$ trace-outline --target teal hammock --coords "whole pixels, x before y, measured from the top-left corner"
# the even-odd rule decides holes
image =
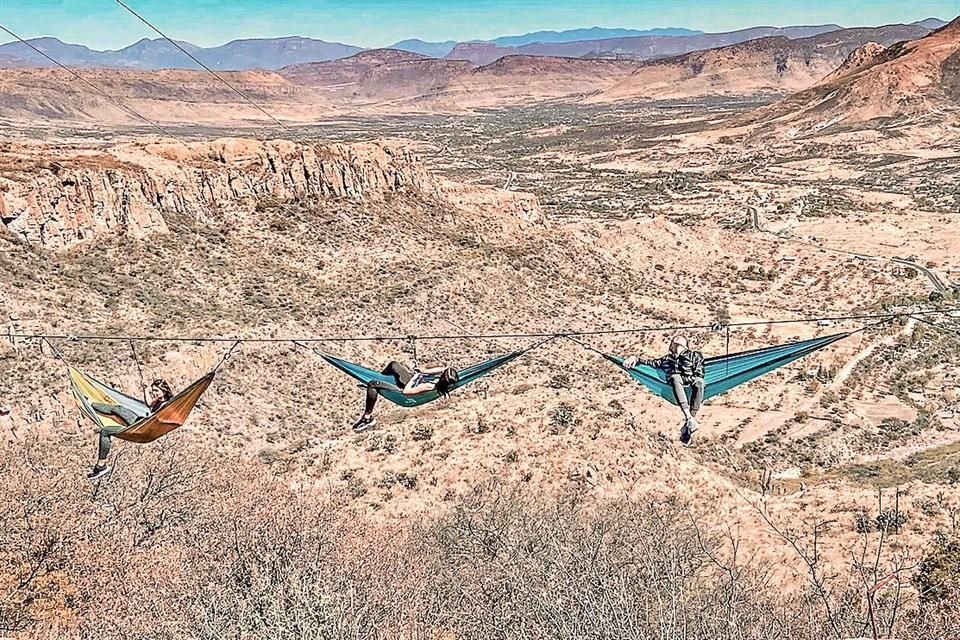
[[[849,336],[857,332],[848,332],[802,341],[710,358],[704,360],[705,380],[704,400],[724,393],[735,387],[792,362]],[[623,366],[624,359],[618,356],[604,353],[604,357],[621,367],[635,380],[671,403],[677,404],[672,387],[667,381],[663,371],[646,365],[641,364],[629,369]],[[688,387],[687,392],[689,398],[691,391]]]
[[[322,358],[335,367],[365,385],[378,382],[395,387],[394,377],[382,374],[378,371],[361,366],[325,353],[318,353]],[[508,353],[487,361],[475,364],[459,371],[459,382],[450,389],[452,390],[460,388],[523,355],[530,349]],[[378,388],[381,396],[400,406],[407,407],[416,407],[438,399],[440,395],[435,391],[424,392],[413,396],[404,395],[400,390]]]

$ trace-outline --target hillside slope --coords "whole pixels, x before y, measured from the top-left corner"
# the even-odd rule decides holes
[[[816,131],[837,125],[854,125],[871,121],[921,119],[935,115],[933,126],[948,126],[960,118],[960,18],[921,39],[899,43],[881,50],[855,52],[843,67],[814,86],[758,111],[747,120],[765,122],[777,127],[791,127],[799,130]]]
[[[805,38],[769,37],[665,59],[644,62],[630,77],[591,99],[596,102],[650,98],[678,98],[709,95],[745,95],[795,92],[810,87],[839,67],[852,52],[869,42],[885,45],[921,37],[929,32],[924,27],[897,25],[872,29],[845,29]]]
[[[52,121],[69,120],[100,124],[143,125],[142,120],[118,105],[118,100],[151,120],[174,124],[186,122],[211,123],[263,121],[263,114],[225,85],[212,79],[207,72],[187,71],[143,71],[87,69],[80,72],[85,82],[78,80],[72,73],[59,69],[0,69],[0,117],[11,120]],[[307,119],[316,115],[318,109],[332,114],[330,102],[321,94],[307,87],[299,87],[274,72],[251,71],[222,74],[225,79],[254,102],[268,109],[277,118]]]

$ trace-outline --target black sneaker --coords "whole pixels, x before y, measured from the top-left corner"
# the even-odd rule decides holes
[[[87,475],[88,479],[97,479],[106,475],[111,472],[112,468],[108,465],[95,465],[91,471]]]
[[[354,424],[352,428],[354,432],[359,433],[367,430],[375,426],[377,422],[376,418],[372,416],[367,417],[363,417]]]

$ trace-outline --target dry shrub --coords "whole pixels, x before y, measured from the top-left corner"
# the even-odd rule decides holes
[[[681,501],[626,501],[589,505],[574,497],[548,503],[531,487],[482,486],[430,520],[391,525],[358,516],[349,497],[332,498],[269,473],[262,466],[239,460],[202,461],[173,441],[145,447],[119,446],[117,471],[105,482],[91,485],[81,478],[86,461],[69,445],[30,443],[0,461],[0,629],[33,638],[397,638],[515,638],[808,639],[866,635],[863,593],[843,587],[832,591],[829,611],[814,594],[783,596],[770,581],[767,568],[741,559],[735,540],[701,530]],[[958,625],[957,612],[941,608],[901,615],[888,631],[903,640],[948,636]]]

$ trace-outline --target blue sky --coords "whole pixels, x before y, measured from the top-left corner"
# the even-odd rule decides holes
[[[918,20],[931,16],[949,20],[960,13],[960,0],[587,0],[143,0],[125,0],[171,36],[203,46],[215,46],[236,38],[300,35],[370,47],[384,46],[412,36],[427,40],[456,40],[485,39],[546,29],[558,30],[594,26],[635,28],[682,27],[712,31],[726,31],[750,26],[835,23],[845,26],[869,26]],[[100,49],[123,47],[141,38],[156,36],[112,0],[0,0],[0,23],[26,37],[48,35]]]

